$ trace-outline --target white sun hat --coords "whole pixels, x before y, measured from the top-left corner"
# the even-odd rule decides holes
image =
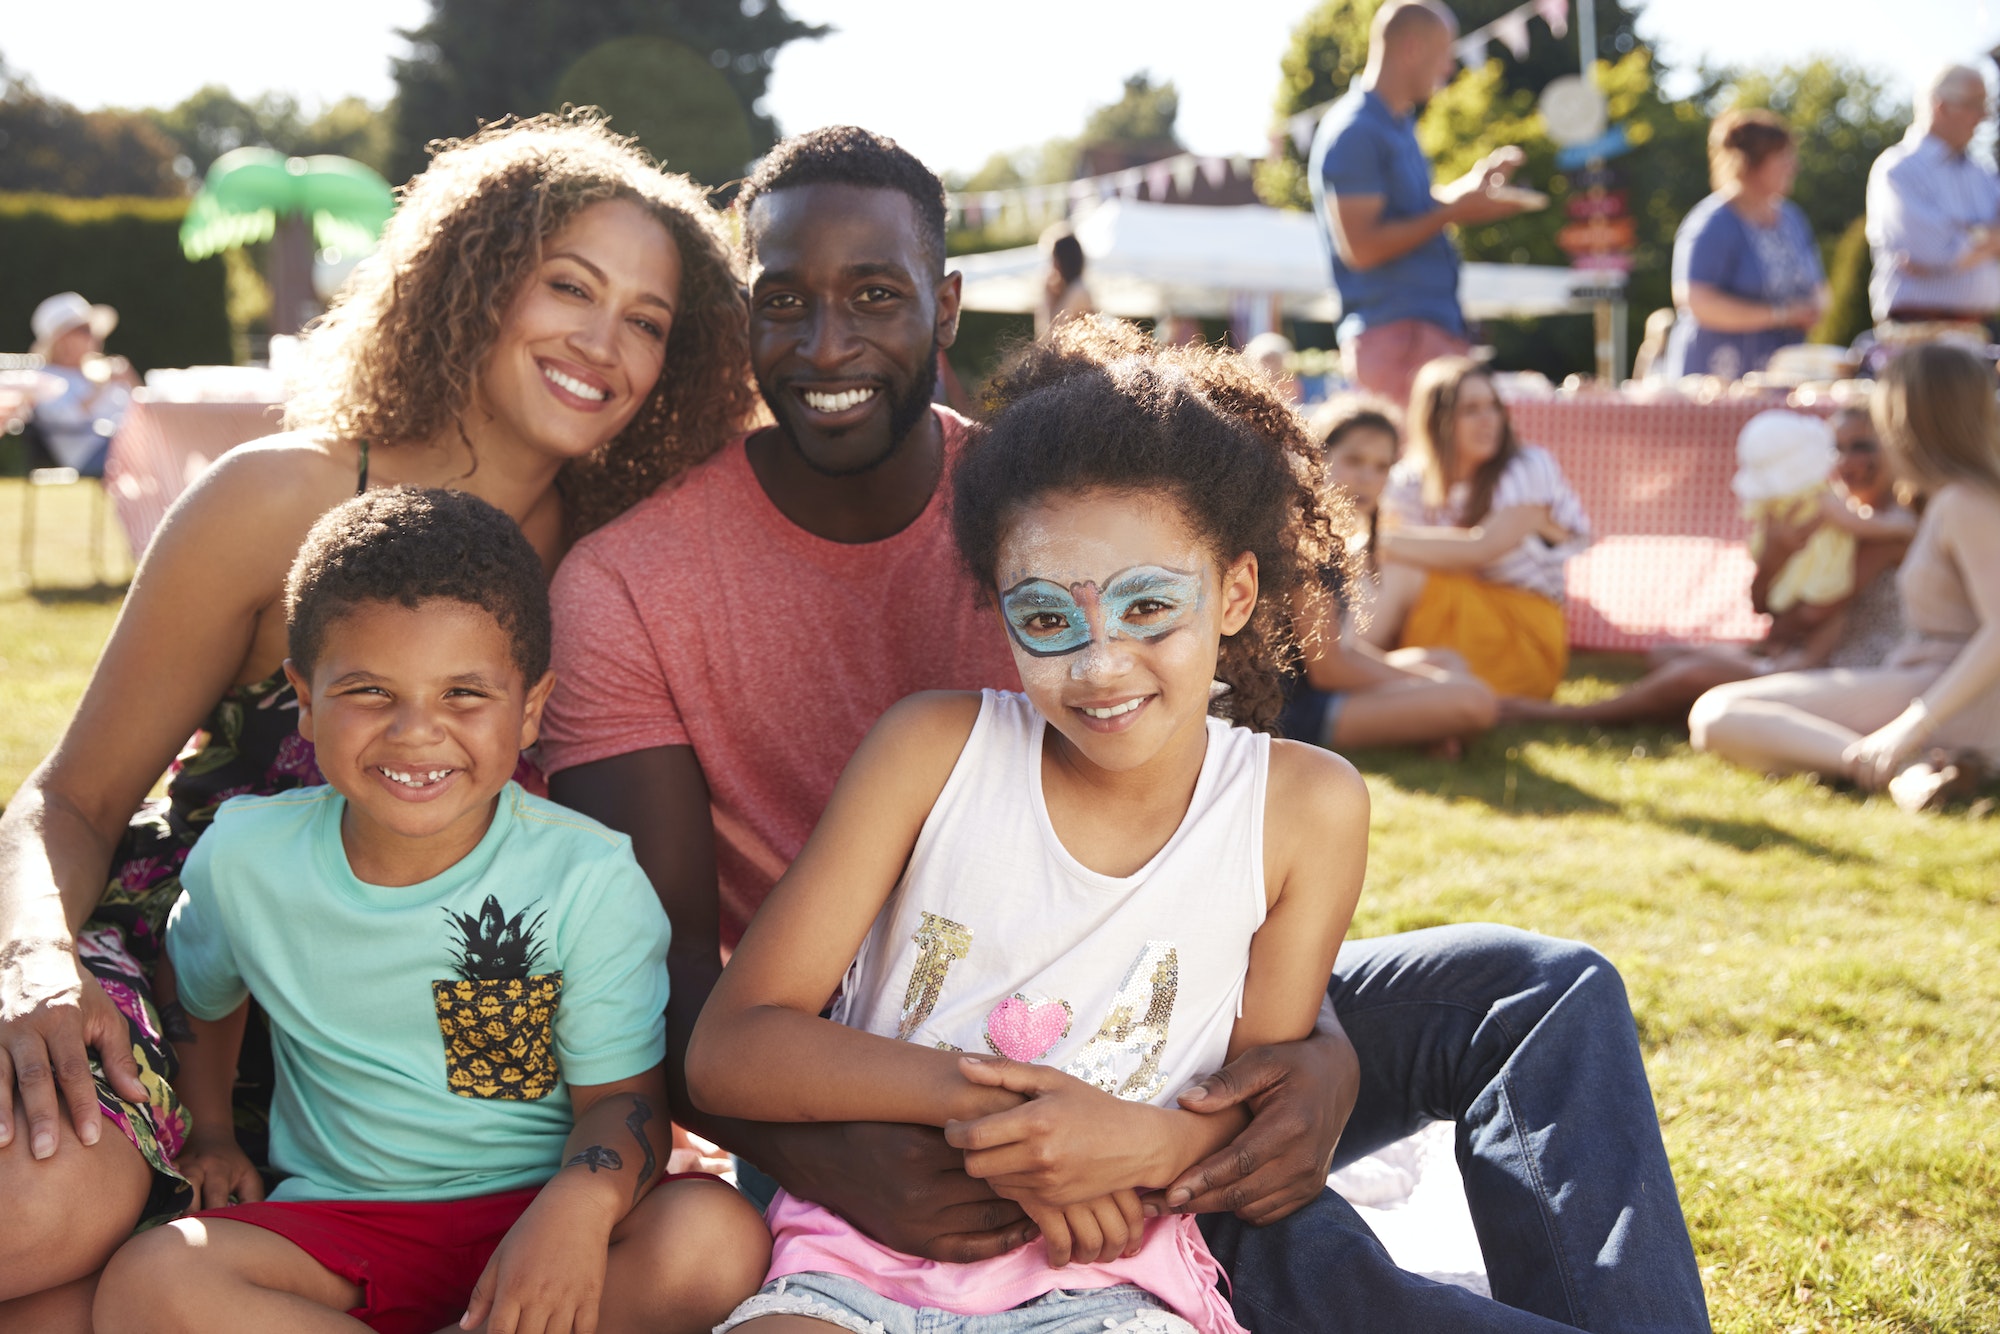
[[[1834,430],[1827,420],[1778,408],[1759,413],[1744,425],[1737,440],[1738,469],[1732,481],[1732,489],[1744,502],[1757,502],[1797,494],[1825,481],[1837,459]]]
[[[31,354],[43,357],[57,338],[76,328],[88,325],[100,340],[108,336],[118,323],[118,313],[113,307],[101,304],[93,305],[77,292],[67,291],[47,298],[38,305],[31,318],[31,327],[34,337]]]

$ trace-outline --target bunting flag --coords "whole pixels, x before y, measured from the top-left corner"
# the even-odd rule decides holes
[[[1516,61],[1524,60],[1528,54],[1530,45],[1528,22],[1533,5],[1507,13],[1489,24],[1492,36],[1504,45]]]
[[[1527,0],[1527,2],[1461,37],[1454,46],[1460,64],[1469,69],[1481,68],[1488,57],[1489,43],[1496,41],[1502,44],[1516,60],[1525,59],[1529,51],[1529,19],[1540,16],[1558,40],[1567,36],[1570,0]]]
[[[1103,174],[1064,182],[1021,186],[1007,189],[947,195],[948,223],[972,228],[1003,223],[1020,223],[1039,228],[1054,220],[1084,212],[1100,202],[1116,198],[1143,199],[1161,203],[1176,197],[1184,201],[1191,193],[1198,177],[1215,190],[1223,190],[1232,178],[1248,180],[1256,161],[1243,153],[1225,157],[1183,154]],[[1301,115],[1305,120],[1308,143],[1312,128],[1329,103]]]

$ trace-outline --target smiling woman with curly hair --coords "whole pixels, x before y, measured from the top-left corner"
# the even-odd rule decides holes
[[[747,327],[738,278],[721,218],[692,181],[648,168],[628,144],[590,117],[548,115],[492,127],[467,140],[445,143],[428,169],[408,183],[375,258],[357,269],[345,292],[310,335],[306,380],[288,406],[286,427],[384,443],[425,442],[477,434],[480,369],[496,348],[510,304],[541,262],[545,242],[592,206],[622,199],[664,227],[678,253],[680,291],[657,380],[622,430],[585,456],[567,461],[557,481],[576,537],[611,518],[717,448],[739,427],[755,396],[747,369]]]
[[[743,298],[720,218],[690,180],[665,174],[589,112],[492,125],[467,140],[437,145],[432,166],[407,185],[377,252],[306,340],[305,373],[280,434],[228,453],[180,498],[152,542],[78,712],[55,750],[8,803],[0,828],[0,1199],[0,1329],[87,1330],[96,1271],[135,1225],[177,1214],[188,1194],[172,1165],[186,1138],[230,1131],[230,1107],[185,1109],[176,1101],[167,1032],[177,1024],[170,983],[156,975],[161,928],[178,892],[180,865],[224,798],[322,782],[285,678],[284,576],[305,534],[324,511],[373,486],[455,487],[510,514],[551,569],[572,540],[629,507],[731,438],[753,405]],[[241,1084],[268,1101],[268,1068],[246,1051]],[[179,752],[160,803],[145,797]]]

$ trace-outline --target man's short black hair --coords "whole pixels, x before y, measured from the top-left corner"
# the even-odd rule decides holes
[[[544,675],[550,662],[551,620],[545,573],[539,556],[511,517],[486,502],[459,490],[398,487],[371,490],[327,512],[314,524],[291,567],[286,586],[288,653],[300,672],[309,676],[335,621],[366,604],[393,603],[412,609],[427,601],[446,600],[474,606],[492,615],[510,641],[513,659],[530,687]]]
[[[739,191],[738,200],[745,222],[746,243],[754,257],[755,236],[746,223],[757,198],[787,188],[818,184],[840,184],[898,190],[910,199],[920,227],[920,239],[937,273],[942,274],[946,255],[946,193],[939,178],[894,140],[855,126],[828,126],[782,140],[761,160]]]

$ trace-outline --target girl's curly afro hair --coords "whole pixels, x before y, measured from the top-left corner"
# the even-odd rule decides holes
[[[1131,324],[1091,316],[1064,323],[1045,341],[1018,350],[990,383],[987,394],[988,426],[975,434],[957,463],[953,479],[953,523],[960,555],[976,583],[993,595],[1000,547],[1013,518],[1043,495],[1096,489],[1165,493],[1222,565],[1254,552],[1259,568],[1259,600],[1248,624],[1223,642],[1216,673],[1231,688],[1215,700],[1215,710],[1240,725],[1270,731],[1283,704],[1283,678],[1302,663],[1298,626],[1319,624],[1323,569],[1348,560],[1343,539],[1353,517],[1338,491],[1325,485],[1323,458],[1299,417],[1252,367],[1232,352],[1202,346],[1162,348]]]
[[[499,122],[466,139],[434,143],[432,164],[404,186],[376,256],[362,266],[307,339],[307,376],[288,407],[285,426],[386,446],[433,439],[463,422],[478,372],[512,300],[538,264],[543,242],[585,208],[611,199],[631,200],[659,220],[674,240],[681,262],[681,290],[659,380],[626,429],[592,456],[566,464],[558,481],[572,538],[601,525],[714,451],[741,429],[754,403],[744,300],[723,218],[688,177],[664,173],[589,109]]]

